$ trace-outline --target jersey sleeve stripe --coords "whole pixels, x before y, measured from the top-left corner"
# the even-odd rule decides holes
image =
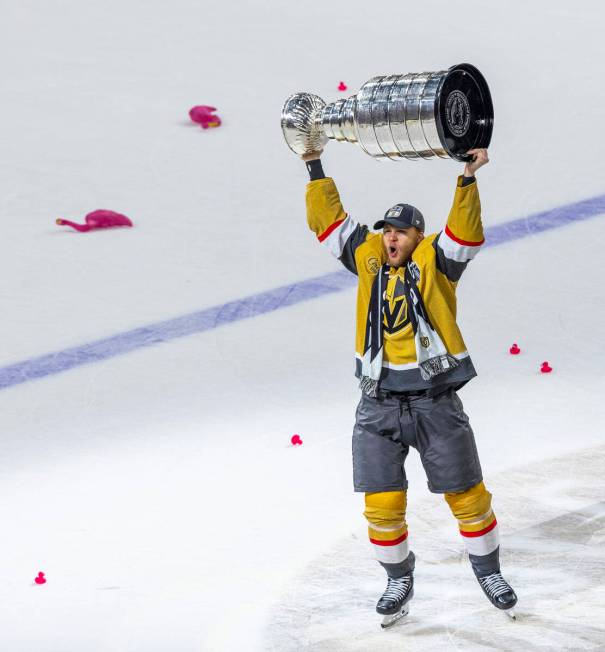
[[[455,237],[447,227],[440,234],[437,240],[437,245],[443,252],[446,258],[458,262],[467,262],[473,259],[479,251],[480,247],[483,242],[476,242],[469,244],[461,244],[464,242]]]
[[[344,223],[345,219],[341,219],[343,220],[338,220],[330,225],[323,233],[317,236],[319,241],[323,243],[330,235],[330,234],[342,224]]]
[[[455,242],[460,245],[471,247],[479,247],[485,242],[485,238],[478,242],[466,241],[461,239],[454,235],[446,224],[445,231],[446,235]]]
[[[348,216],[344,220],[340,220],[334,223],[325,231],[318,238],[322,245],[326,246],[329,250],[336,258],[341,258],[347,241],[354,232],[358,224]]]

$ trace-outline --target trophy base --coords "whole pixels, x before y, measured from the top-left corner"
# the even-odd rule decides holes
[[[437,128],[442,146],[451,158],[464,162],[473,159],[467,153],[470,148],[487,148],[490,143],[493,129],[494,111],[489,88],[485,79],[478,69],[469,64],[460,64],[449,69],[447,74],[444,78],[437,94],[435,110],[437,115]]]

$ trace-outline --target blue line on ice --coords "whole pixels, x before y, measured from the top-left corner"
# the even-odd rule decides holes
[[[90,343],[37,357],[0,368],[0,390],[48,375],[56,374],[84,364],[100,361],[136,350],[208,330],[230,323],[253,317],[308,300],[347,289],[356,285],[356,277],[346,270],[342,270],[278,288],[172,319],[148,325]],[[605,213],[605,194],[486,228],[486,247],[495,246]]]

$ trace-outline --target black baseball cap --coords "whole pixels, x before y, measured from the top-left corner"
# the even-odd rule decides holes
[[[374,229],[382,229],[386,223],[399,228],[406,228],[415,227],[420,231],[424,231],[425,227],[424,217],[420,211],[415,207],[408,204],[401,203],[393,206],[385,213],[384,218],[374,224]]]

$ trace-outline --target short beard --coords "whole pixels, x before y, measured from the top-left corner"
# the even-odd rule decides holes
[[[391,262],[391,259],[388,254],[388,249],[384,248],[386,249],[387,263],[388,264],[393,267],[398,268],[406,265],[412,255],[413,251],[406,255],[402,253],[396,262]]]

